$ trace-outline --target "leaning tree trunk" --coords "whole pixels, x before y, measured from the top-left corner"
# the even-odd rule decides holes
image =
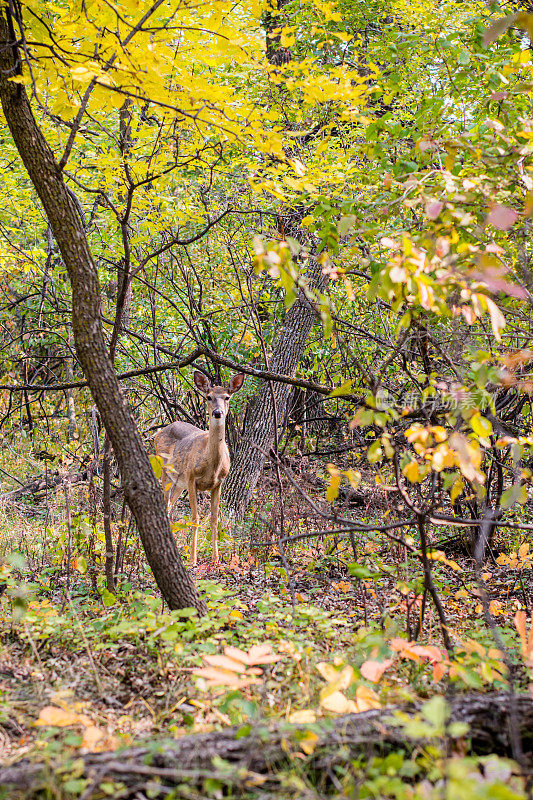
[[[250,410],[244,434],[240,442],[229,473],[223,487],[223,496],[225,512],[231,519],[239,520],[247,508],[264,466],[266,458],[274,442],[275,430],[275,421],[281,422],[292,386],[284,383],[271,383],[266,385],[261,389]],[[303,291],[300,291],[298,298],[288,312],[283,326],[276,342],[273,355],[269,365],[272,372],[290,376],[294,376],[307,342],[308,336],[316,317],[316,310]],[[310,289],[321,290],[324,284],[321,264],[313,257],[306,274],[306,278]]]
[[[68,272],[72,288],[72,320],[76,351],[115,453],[121,472],[126,499],[136,520],[144,549],[160,590],[171,608],[195,607],[202,614],[206,608],[180,558],[168,521],[161,490],[156,480],[129,408],[121,394],[117,376],[108,354],[102,329],[100,289],[97,272],[78,210],[65,184],[56,159],[33,115],[25,87],[8,79],[20,73],[20,61],[9,8],[4,6],[0,14],[0,98],[6,120],[21,158],[42,203]]]

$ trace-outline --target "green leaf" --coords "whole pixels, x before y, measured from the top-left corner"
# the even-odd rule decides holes
[[[433,724],[435,728],[440,730],[444,728],[447,719],[449,718],[450,712],[448,704],[442,695],[436,695],[423,705],[421,711],[425,719]]]
[[[342,216],[339,222],[337,228],[339,236],[343,236],[347,234],[350,229],[354,226],[356,219],[355,215]]]
[[[22,554],[16,551],[14,551],[6,555],[6,560],[10,565],[16,569],[23,570],[26,568],[26,560]]]
[[[366,566],[355,563],[349,563],[348,566],[348,570],[350,574],[359,579],[370,579],[374,577],[376,573],[372,573]]]
[[[382,455],[381,438],[378,438],[368,449],[367,454],[367,458],[370,463],[375,463],[381,459]]]
[[[102,597],[103,603],[105,607],[111,607],[116,603],[116,599],[115,595],[110,592],[105,588],[102,591]]]
[[[88,779],[82,778],[78,778],[76,779],[71,779],[67,781],[63,784],[63,789],[70,793],[78,796],[82,794],[88,783]]]
[[[503,492],[501,499],[501,506],[503,509],[507,509],[518,503],[523,504],[528,500],[527,488],[525,484],[513,484],[510,488]]]
[[[469,724],[462,722],[453,722],[448,726],[447,731],[451,737],[456,738],[461,738],[465,736],[468,732],[469,728]]]
[[[336,388],[330,393],[329,397],[333,397],[345,395],[350,394],[351,392],[353,381],[354,380],[350,379],[344,383],[340,386]]]
[[[366,427],[373,424],[375,415],[376,413],[373,409],[361,408],[356,413],[352,424],[362,427]]]
[[[86,574],[88,569],[87,561],[85,557],[84,556],[80,556],[76,558],[77,569],[80,573],[81,574]]]

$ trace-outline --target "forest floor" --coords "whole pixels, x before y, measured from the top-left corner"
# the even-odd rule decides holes
[[[455,653],[446,654],[436,609],[423,599],[420,569],[402,548],[378,534],[345,538],[326,532],[336,526],[311,508],[289,482],[282,485],[283,515],[275,482],[265,477],[244,530],[235,540],[223,531],[220,538],[222,565],[211,568],[206,522],[201,529],[200,565],[194,572],[208,602],[209,614],[201,620],[192,612],[169,612],[161,601],[133,531],[117,522],[113,531],[121,545],[115,592],[108,592],[103,577],[104,535],[91,515],[92,494],[86,485],[71,488],[68,512],[62,487],[34,507],[6,506],[0,517],[0,542],[5,559],[2,576],[7,589],[0,602],[0,759],[11,762],[25,755],[52,760],[57,754],[107,751],[138,742],[214,730],[230,725],[251,726],[264,719],[312,724],[336,714],[423,701],[450,691],[506,689],[510,663],[516,690],[527,690],[528,678],[521,650],[521,623],[517,615],[533,594],[530,545],[518,536],[511,549],[496,541],[484,575],[499,639],[485,622],[473,563],[462,551],[441,553],[433,562],[435,581],[444,604]],[[379,498],[369,489],[367,507],[356,509],[355,519],[381,521],[398,513],[396,501]],[[188,549],[187,501],[178,509],[174,532],[185,558]],[[325,532],[287,546],[285,565],[277,543],[282,525],[285,536]],[[526,797],[510,770],[504,782],[512,797]],[[306,486],[318,508],[331,511],[323,492]],[[412,641],[418,621],[422,623],[416,646]]]

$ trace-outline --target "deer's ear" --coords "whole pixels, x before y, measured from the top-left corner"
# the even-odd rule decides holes
[[[210,389],[210,383],[206,376],[198,371],[194,371],[193,378],[194,376],[194,383],[199,392],[207,394]]]
[[[234,375],[231,380],[228,388],[230,393],[232,394],[239,390],[242,386],[244,382],[245,377],[243,373],[239,373]]]

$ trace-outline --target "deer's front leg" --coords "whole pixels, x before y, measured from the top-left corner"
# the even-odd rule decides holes
[[[220,484],[211,491],[211,508],[210,523],[212,538],[212,563],[218,563],[219,559],[218,552],[218,543],[217,539],[218,529],[218,524],[219,508],[221,489],[221,484]]]
[[[196,488],[194,480],[188,482],[188,491],[191,510],[191,520],[193,524],[193,533],[191,549],[191,566],[196,566],[197,560],[197,549],[198,527],[199,519],[198,514],[197,501]]]

